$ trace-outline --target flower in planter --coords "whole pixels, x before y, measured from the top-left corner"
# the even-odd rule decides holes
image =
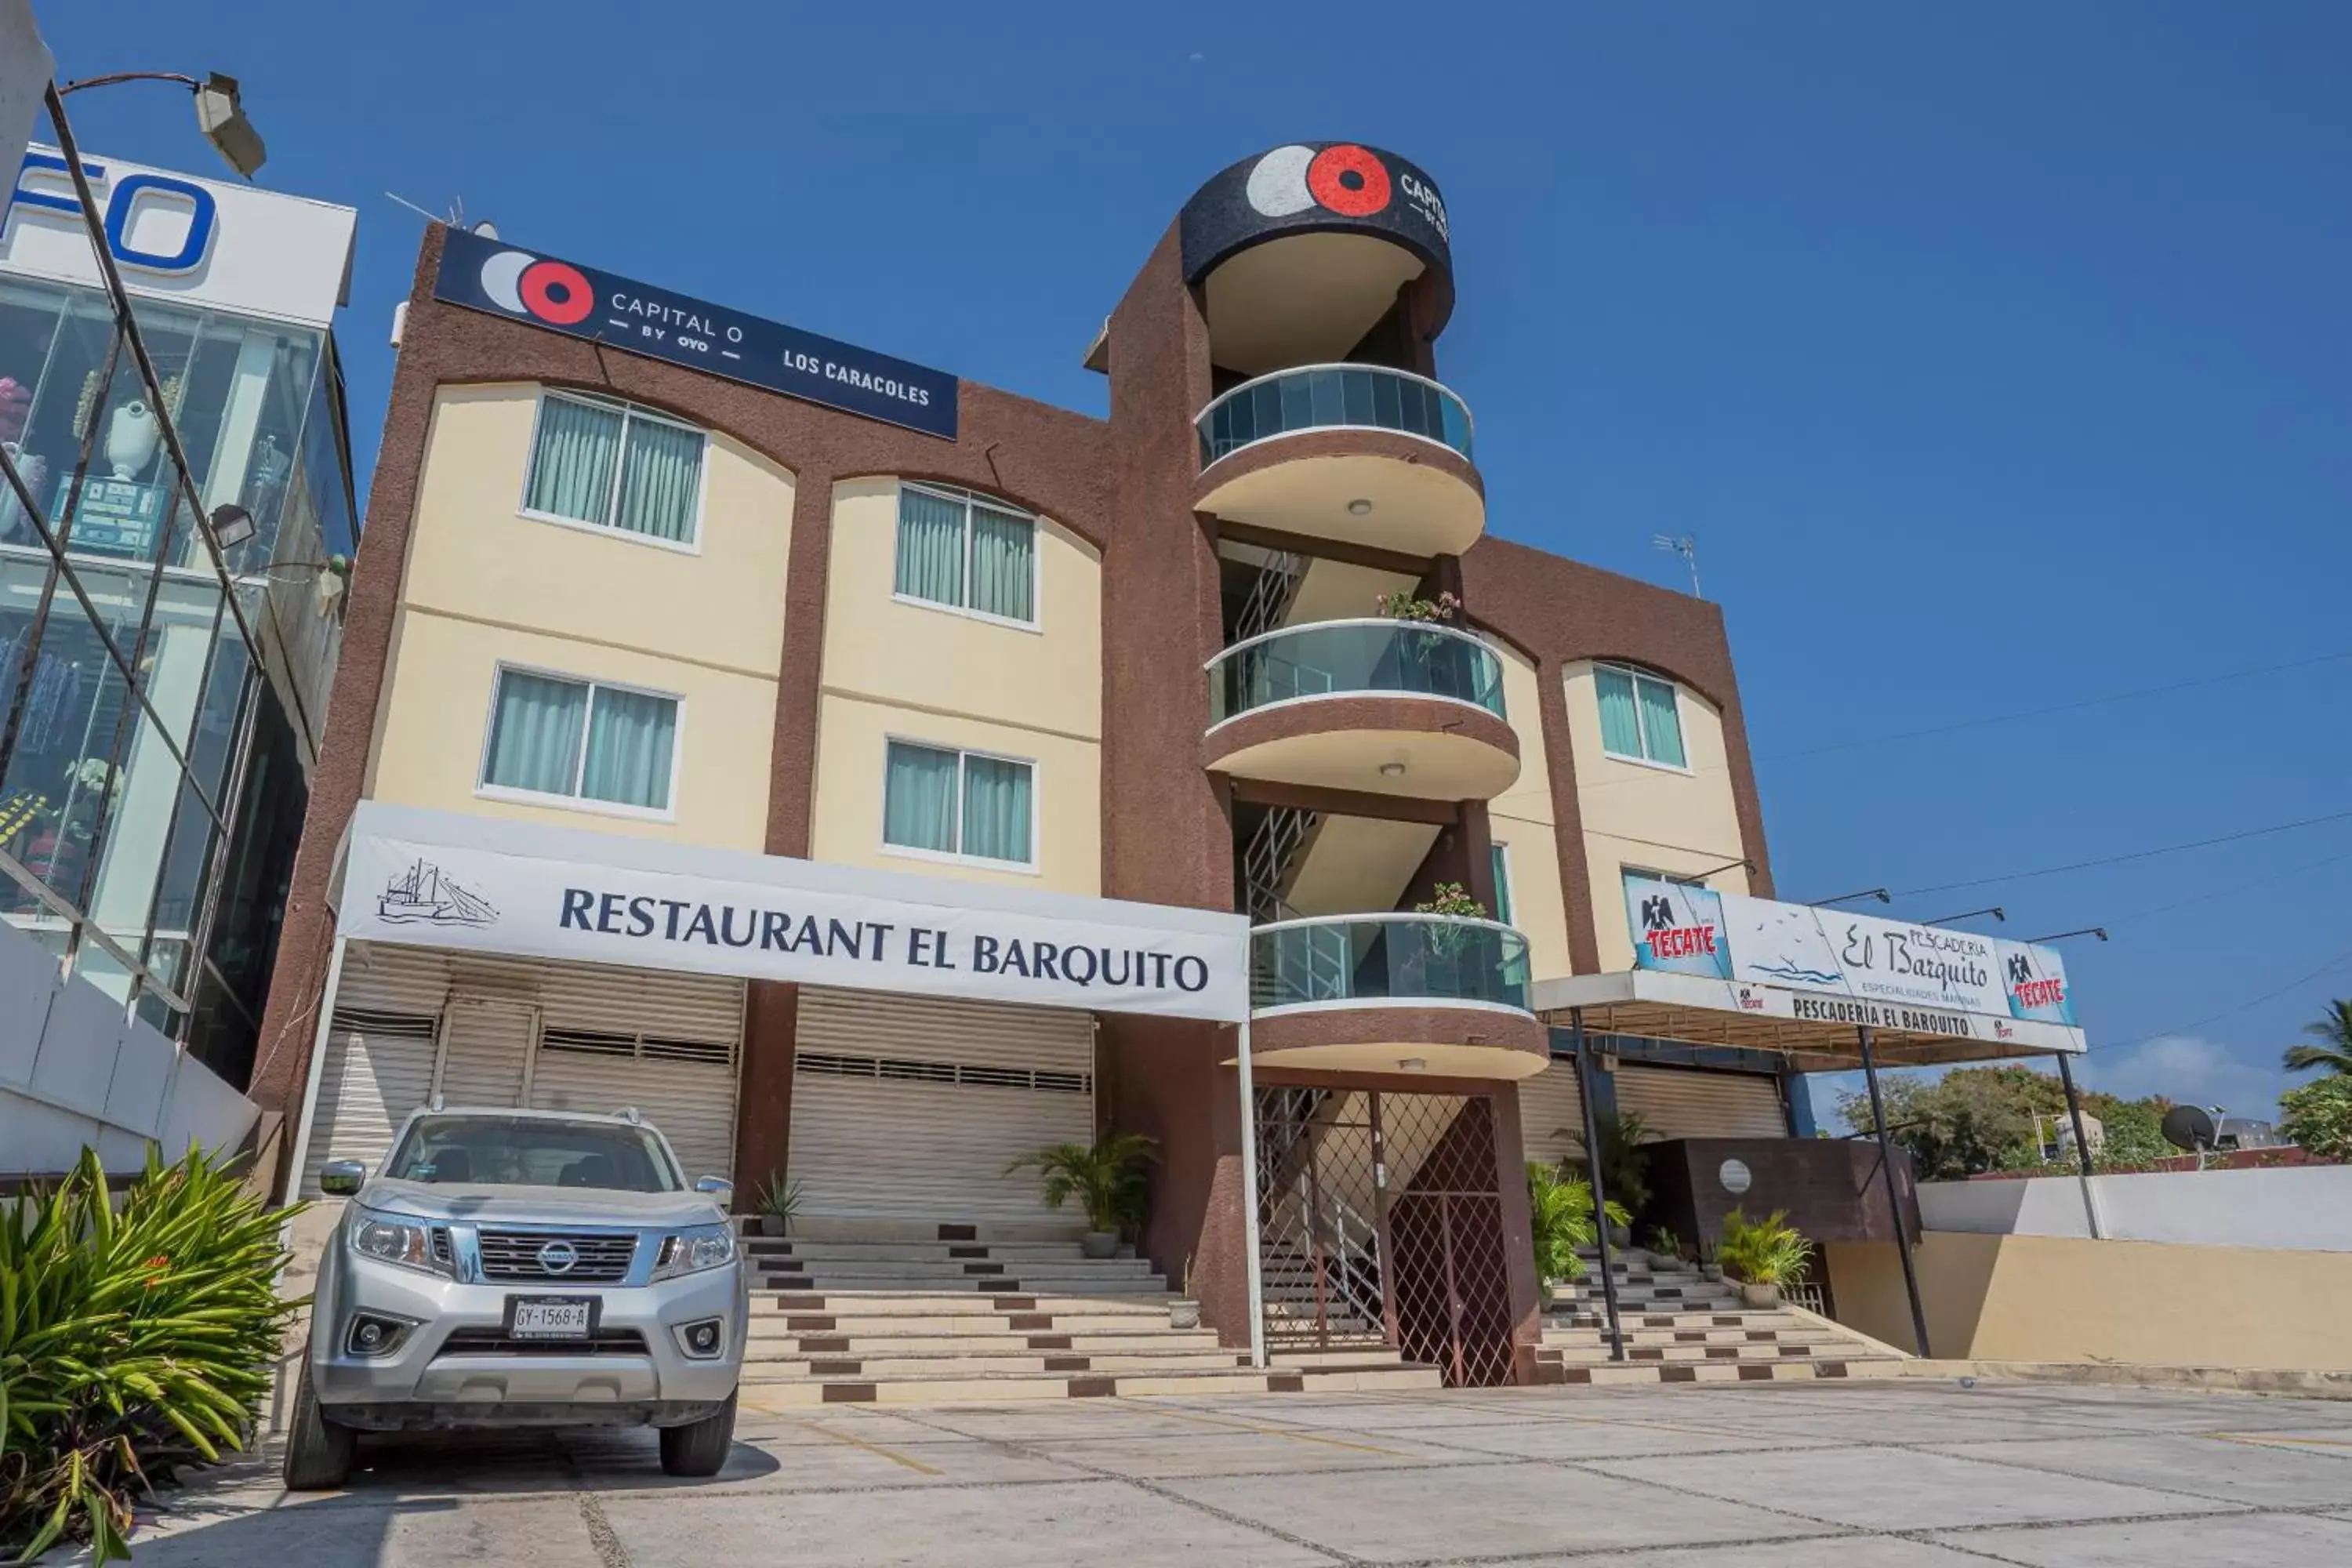
[[[1459,598],[1449,591],[1441,592],[1434,600],[1417,597],[1410,591],[1402,590],[1394,593],[1376,596],[1375,605],[1378,613],[1391,618],[1436,623],[1450,621],[1462,605]]]

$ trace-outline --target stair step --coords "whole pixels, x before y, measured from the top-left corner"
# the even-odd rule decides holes
[[[1166,1317],[1170,1298],[1137,1293],[1128,1296],[1067,1295],[1050,1292],[900,1291],[879,1291],[861,1289],[814,1290],[767,1289],[752,1298],[754,1314],[764,1308],[783,1312],[837,1311],[876,1315],[963,1315],[985,1317],[1013,1312],[1025,1313],[1077,1310],[1101,1316]]]
[[[1009,1374],[993,1377],[956,1376],[875,1379],[802,1378],[759,1383],[746,1376],[752,1405],[772,1407],[844,1403],[919,1404],[1230,1393],[1341,1392],[1439,1389],[1443,1384],[1437,1368],[1378,1364],[1365,1367],[1282,1368],[1117,1374]]]
[[[1213,1346],[1201,1351],[1117,1353],[1034,1352],[984,1354],[959,1352],[920,1356],[804,1355],[746,1360],[743,1376],[750,1381],[837,1377],[992,1376],[1017,1373],[1058,1373],[1153,1372],[1188,1373],[1195,1370],[1227,1369],[1246,1365],[1247,1353]]]
[[[1733,1383],[1891,1378],[1900,1374],[1900,1360],[1892,1356],[1816,1362],[1793,1358],[1779,1363],[1727,1363],[1688,1364],[1656,1363],[1565,1366],[1539,1359],[1538,1373],[1544,1380],[1600,1386],[1696,1383]]]
[[[1764,1343],[1728,1345],[1629,1345],[1627,1360],[1636,1363],[1785,1363],[1799,1360],[1825,1360],[1846,1361],[1869,1358],[1873,1353],[1854,1342],[1830,1342],[1813,1344],[1784,1346]],[[1538,1353],[1568,1363],[1602,1363],[1612,1360],[1604,1342],[1558,1346],[1547,1341]]]
[[[973,1222],[946,1222],[852,1216],[803,1215],[794,1215],[787,1239],[859,1242],[1054,1243],[1077,1246],[1086,1233],[1084,1222],[977,1221]],[[746,1237],[763,1239],[757,1215],[738,1215],[739,1227]]]

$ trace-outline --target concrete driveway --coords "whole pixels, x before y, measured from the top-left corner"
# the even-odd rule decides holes
[[[735,1458],[715,1481],[667,1480],[646,1434],[416,1441],[369,1450],[367,1469],[345,1493],[289,1500],[253,1464],[201,1477],[135,1543],[138,1568],[529,1563],[535,1568],[770,1568],[885,1564],[1204,1568],[1211,1564],[1548,1563],[1599,1557],[1656,1568],[2032,1565],[2352,1563],[2352,1404],[2148,1391],[1904,1383],[1844,1386],[1693,1387],[1055,1402],[992,1407],[743,1411]]]

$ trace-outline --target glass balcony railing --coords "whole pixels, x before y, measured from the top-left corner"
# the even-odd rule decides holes
[[[1252,932],[1252,1005],[1256,1010],[1328,1003],[1478,1003],[1529,1009],[1529,970],[1527,941],[1520,932],[1498,922],[1447,916],[1391,913],[1313,918],[1257,926]]]
[[[1439,442],[1468,459],[1472,456],[1473,421],[1467,407],[1458,396],[1437,383],[1406,372],[1370,365],[1318,365],[1276,373],[1236,386],[1212,402],[1196,419],[1204,468],[1243,447],[1275,437],[1321,428],[1363,428],[1396,431]]]
[[[1357,693],[1431,696],[1462,700],[1505,718],[1501,659],[1484,642],[1465,632],[1433,623],[1382,618],[1311,623],[1265,633],[1225,648],[1208,665],[1213,724],[1260,707],[1297,699]]]

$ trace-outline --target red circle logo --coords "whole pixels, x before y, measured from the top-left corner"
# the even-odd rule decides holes
[[[1387,207],[1392,193],[1389,173],[1380,160],[1364,147],[1352,144],[1335,144],[1315,155],[1307,171],[1307,188],[1319,205],[1343,216],[1363,218]]]
[[[530,313],[556,325],[572,325],[583,320],[594,310],[594,293],[583,275],[575,268],[552,260],[539,260],[523,270],[517,283],[519,296]]]

